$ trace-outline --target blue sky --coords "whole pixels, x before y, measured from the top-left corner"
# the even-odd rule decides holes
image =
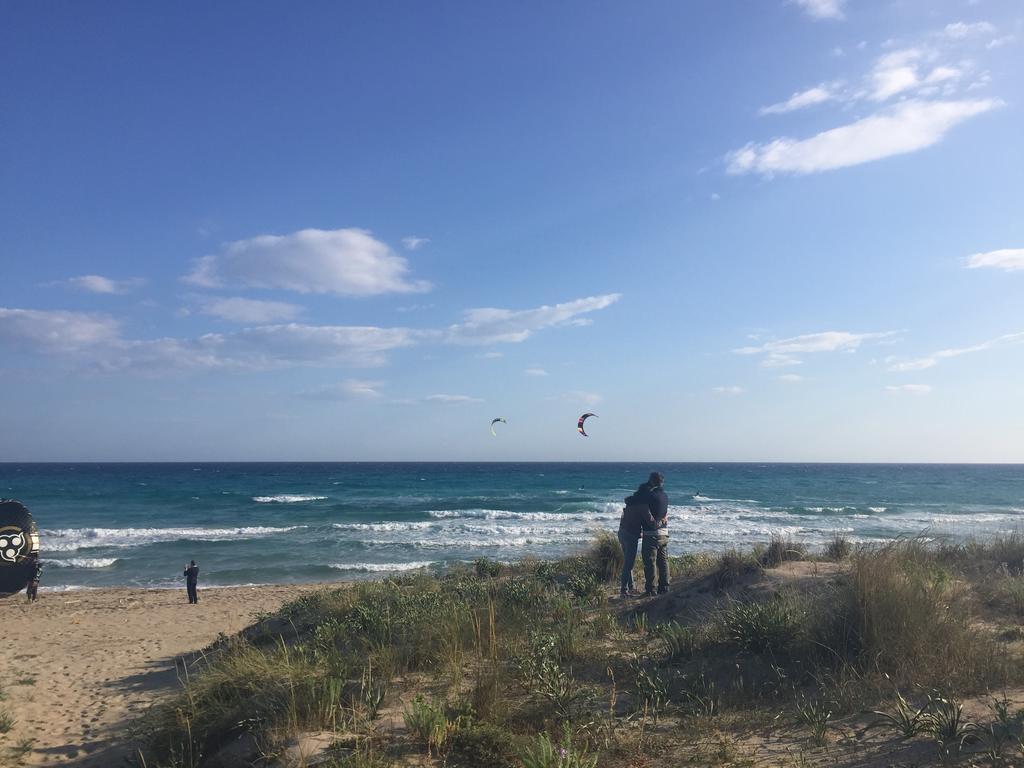
[[[173,4],[7,3],[0,26],[0,376],[0,460],[657,460],[1024,461],[1024,140],[1024,5],[1014,0],[773,0],[688,2]],[[597,413],[589,440],[576,435],[575,420],[586,409]],[[487,426],[496,415],[508,420],[494,439]]]

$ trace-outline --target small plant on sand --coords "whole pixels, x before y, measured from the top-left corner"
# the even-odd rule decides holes
[[[639,710],[645,717],[650,716],[656,726],[668,700],[668,685],[657,666],[645,662],[634,654],[632,664],[635,681],[636,693]]]
[[[997,767],[1009,765],[1006,756],[1007,749],[1021,744],[1021,727],[1024,720],[1024,711],[1019,711],[1011,715],[1008,700],[1004,697],[1000,699],[994,699],[990,706],[994,717],[992,721],[978,728],[978,733],[984,745],[984,754],[992,766]]]
[[[447,744],[448,738],[456,724],[448,719],[444,702],[428,702],[423,695],[419,693],[409,707],[405,708],[403,714],[405,725],[413,736],[425,749],[428,757],[434,752],[441,754]]]
[[[532,693],[548,701],[558,716],[564,720],[569,719],[571,705],[577,694],[577,684],[570,671],[563,668],[559,661],[558,638],[549,634],[534,633],[530,636],[526,656],[519,661],[519,669],[525,687]]]
[[[935,740],[941,756],[947,758],[958,756],[964,744],[973,739],[977,738],[978,726],[964,718],[963,703],[951,696],[943,695],[934,695],[929,699],[928,730]]]
[[[847,558],[850,554],[852,550],[852,545],[848,538],[840,532],[836,532],[831,539],[826,545],[824,554],[827,559],[838,562]]]
[[[5,710],[0,710],[0,734],[5,734],[11,731],[11,730],[17,721],[10,713]]]
[[[664,641],[666,650],[666,661],[670,663],[687,661],[693,657],[699,646],[697,634],[693,629],[673,621],[661,624],[656,626],[656,634]]]
[[[827,704],[820,700],[809,700],[801,696],[796,703],[797,711],[801,721],[811,729],[811,742],[818,746],[824,745],[826,741],[827,731],[833,715],[832,709]]]
[[[374,679],[372,666],[368,666],[362,676],[360,686],[360,700],[366,712],[367,719],[371,721],[378,719],[380,709],[386,696],[387,690],[386,683]]]
[[[888,725],[892,727],[904,738],[912,738],[925,731],[930,727],[929,713],[931,705],[930,700],[920,707],[915,707],[908,702],[897,689],[896,694],[896,703],[892,712],[882,711],[875,711],[871,713],[881,718],[872,725]]]
[[[575,747],[570,727],[566,724],[563,737],[560,743],[554,743],[546,733],[538,734],[530,744],[525,747],[520,756],[524,768],[595,768],[598,761],[597,756],[590,756],[585,747]]]

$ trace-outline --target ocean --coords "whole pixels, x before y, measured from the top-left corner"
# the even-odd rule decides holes
[[[85,464],[0,464],[0,496],[17,499],[30,508],[41,531],[44,590],[123,586],[153,588],[181,587],[184,563],[195,558],[201,569],[200,586],[349,580],[486,557],[507,561],[529,555],[550,559],[584,547],[595,529],[615,530],[623,499],[655,468],[667,477],[672,554],[753,545],[778,532],[818,546],[840,531],[856,542],[916,536],[965,538],[1020,530],[1024,515],[1024,465],[940,465],[537,463],[251,463]]]

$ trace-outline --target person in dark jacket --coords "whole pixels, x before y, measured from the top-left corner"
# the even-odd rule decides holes
[[[183,574],[186,580],[187,593],[190,604],[198,604],[197,586],[199,569],[193,559],[188,566],[186,566]]]
[[[643,525],[642,535],[641,556],[643,561],[645,578],[645,596],[667,593],[669,585],[669,576],[667,546],[668,542],[668,500],[663,488],[664,478],[659,472],[652,472],[647,482],[635,496],[641,498],[647,506],[649,514]],[[655,568],[657,572],[657,587],[655,593]]]
[[[620,583],[620,597],[625,598],[635,593],[632,572],[635,563],[639,541],[644,531],[656,529],[655,518],[651,515],[649,484],[645,483],[640,485],[635,493],[625,499],[625,506],[620,522],[618,537],[623,551],[624,560]]]
[[[38,555],[34,553],[30,556],[32,564],[32,571],[31,578],[26,590],[27,600],[29,603],[34,602],[38,599],[38,589],[42,571],[42,564]]]
[[[650,514],[647,505],[641,500],[637,500],[634,495],[626,497],[618,532],[618,539],[623,552],[624,558],[620,581],[620,598],[624,599],[635,593],[632,571],[636,560],[639,542],[643,531],[643,521]]]

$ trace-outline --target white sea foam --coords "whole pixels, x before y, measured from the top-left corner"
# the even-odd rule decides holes
[[[334,569],[346,571],[353,571],[370,573],[381,572],[397,572],[421,569],[429,567],[434,564],[434,561],[414,561],[416,562],[394,563],[335,563],[328,566]]]
[[[82,568],[87,569],[104,568],[109,567],[118,562],[118,558],[71,558],[64,560],[44,560],[45,566],[65,567]]]
[[[253,501],[259,503],[280,503],[287,504],[309,502],[329,499],[327,496],[291,494],[278,494],[280,495],[260,496],[251,497]]]
[[[183,540],[206,540],[210,541],[271,536],[305,527],[301,526],[275,527],[254,526],[250,527],[222,528],[74,528],[41,531],[42,551],[70,551],[94,547],[133,547],[156,543]]]
[[[428,521],[390,521],[392,522],[368,523],[332,523],[332,527],[338,530],[349,531],[394,532],[421,530],[437,526],[440,523]]]
[[[437,519],[468,518],[495,520],[552,521],[563,521],[567,522],[617,518],[621,512],[621,507],[616,505],[607,505],[599,510],[576,510],[565,512],[520,512],[505,510],[481,509],[453,510],[432,510],[427,512],[428,515]]]

